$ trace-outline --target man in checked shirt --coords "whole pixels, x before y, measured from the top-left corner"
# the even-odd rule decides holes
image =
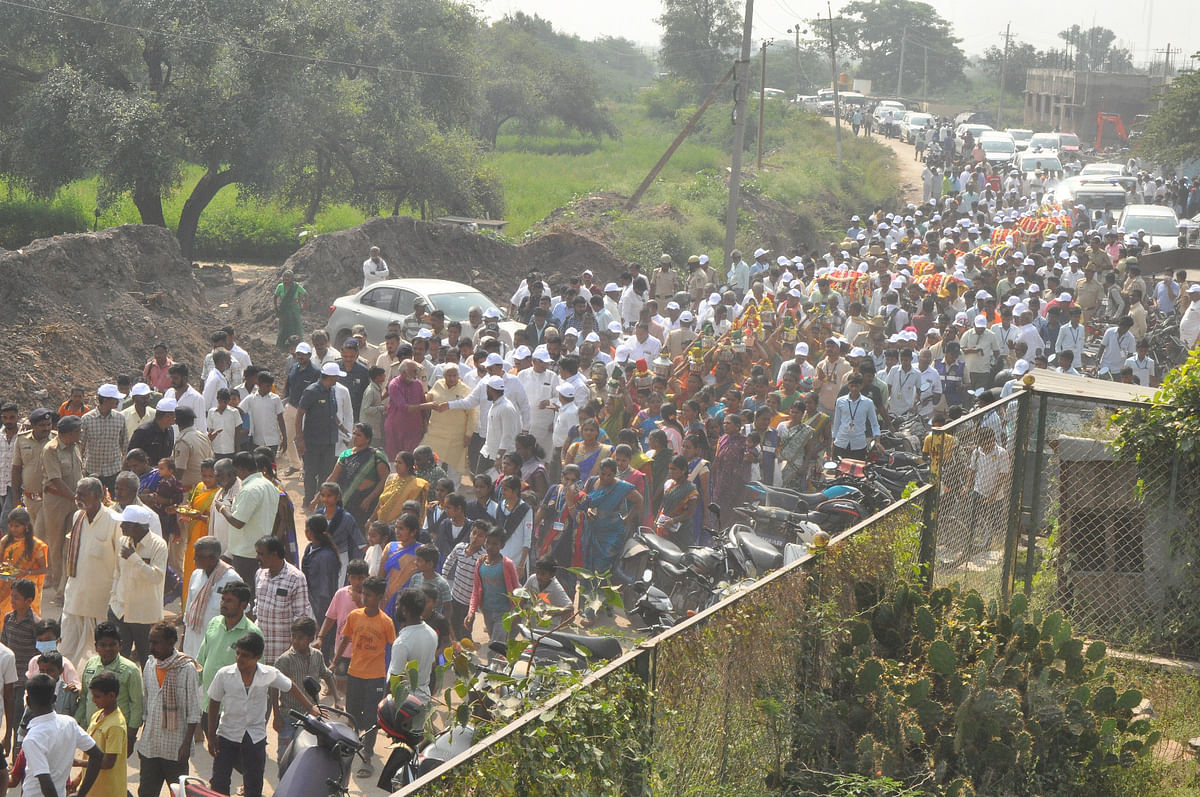
[[[285,560],[286,551],[283,541],[273,536],[264,536],[255,543],[256,556],[260,567],[255,576],[255,598],[251,614],[264,636],[265,648],[262,661],[272,663],[290,647],[292,621],[302,617],[312,617],[306,580],[301,570]]]

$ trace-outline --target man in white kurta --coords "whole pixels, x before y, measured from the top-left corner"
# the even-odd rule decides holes
[[[71,538],[67,543],[67,579],[63,595],[62,638],[58,649],[69,661],[82,663],[93,654],[94,631],[97,623],[106,618],[114,574],[117,569],[121,536],[119,515],[101,503],[103,487],[98,480],[90,477],[80,480],[76,489],[76,499],[83,508],[73,515]]]

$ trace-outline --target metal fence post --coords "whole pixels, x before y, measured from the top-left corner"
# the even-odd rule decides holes
[[[923,497],[922,523],[918,561],[922,568],[922,580],[926,590],[932,589],[933,583],[936,558],[936,539],[934,523],[934,514],[936,510],[937,496],[941,489],[941,482],[939,477],[934,480],[934,489],[927,491]]]
[[[1024,464],[1032,398],[1032,386],[1024,385],[1018,401],[1018,417],[1016,430],[1013,442],[1010,495],[1007,526],[1001,576],[1001,607],[1007,607],[1011,595],[1015,568],[1015,556],[1017,548],[1024,476]]]
[[[1027,596],[1031,594],[1033,577],[1035,572],[1034,559],[1036,548],[1036,539],[1039,528],[1039,517],[1042,493],[1041,479],[1043,474],[1043,461],[1046,445],[1045,435],[1048,410],[1048,397],[1044,394],[1039,394],[1037,428],[1033,448],[1035,455],[1032,489],[1030,520],[1027,542],[1024,592]]]

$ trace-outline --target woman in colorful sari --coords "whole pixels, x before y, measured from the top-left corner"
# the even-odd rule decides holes
[[[779,457],[786,462],[782,472],[782,486],[799,491],[806,491],[808,487],[808,476],[816,457],[824,449],[823,442],[828,436],[830,425],[828,416],[820,410],[817,393],[811,392],[804,395],[804,401],[795,401],[789,409],[789,418],[786,424],[781,423]]]
[[[659,536],[667,537],[684,550],[692,544],[692,519],[696,513],[696,505],[699,500],[699,493],[697,487],[688,477],[688,459],[680,454],[671,460],[668,471],[668,478],[664,485],[662,507],[655,523],[655,529]]]
[[[567,568],[580,568],[584,565],[581,533],[584,518],[581,504],[587,496],[580,488],[580,472],[576,465],[566,465],[563,470],[561,483],[550,486],[535,515],[535,549],[538,557],[552,556],[560,568],[557,577],[561,586],[571,599],[573,604],[578,578]]]
[[[515,449],[521,460],[521,479],[534,494],[539,502],[543,498],[549,488],[548,475],[544,451],[533,434],[527,433],[521,433],[515,437]]]
[[[707,544],[710,536],[704,531],[705,525],[710,525],[708,517],[708,503],[711,499],[711,477],[707,455],[708,447],[707,438],[701,433],[687,435],[684,440],[684,456],[687,460],[687,469],[688,479],[697,487],[698,499],[693,517],[692,530],[688,544]],[[688,536],[685,530],[681,530],[681,536],[688,541]]]
[[[397,597],[402,589],[406,588],[413,575],[417,572],[417,563],[416,550],[421,544],[418,538],[420,526],[416,516],[410,513],[405,513],[400,516],[395,525],[395,541],[389,542],[383,552],[383,577],[386,581],[384,611],[395,620],[394,610]]]
[[[185,603],[192,573],[195,569],[194,548],[195,542],[201,538],[208,535],[210,506],[220,489],[216,479],[214,459],[204,459],[200,465],[201,479],[190,492],[184,505],[178,513],[186,530],[187,538],[182,576],[184,583],[182,596]]]
[[[713,501],[724,509],[724,517],[720,521],[722,528],[732,523],[736,519],[732,509],[741,504],[744,491],[749,479],[750,462],[746,459],[749,449],[746,437],[742,432],[741,418],[737,413],[730,411],[725,417],[723,423],[724,433],[718,442],[712,469],[712,481]]]
[[[594,474],[598,462],[610,456],[611,446],[599,442],[600,426],[594,418],[590,418],[581,422],[579,428],[581,439],[571,444],[563,452],[563,464],[574,464],[579,467],[582,479],[586,481]]]
[[[370,446],[375,431],[366,423],[356,423],[351,432],[351,447],[340,454],[328,480],[337,483],[341,489],[345,508],[352,516],[360,529],[366,528],[371,517],[390,472],[389,464],[385,454],[379,449]]]
[[[409,500],[418,501],[421,508],[417,518],[423,524],[425,510],[427,506],[430,487],[428,482],[415,475],[415,458],[411,451],[399,451],[394,459],[395,472],[387,477],[375,511],[372,520],[379,520],[390,524],[403,513],[404,503]]]
[[[43,584],[48,570],[48,544],[34,536],[31,516],[24,507],[16,507],[9,513],[7,533],[0,543],[3,562],[10,571],[13,579],[26,578],[33,582],[36,588],[32,611],[40,615]],[[11,609],[10,595],[11,581],[0,581],[0,616],[6,615]]]
[[[274,308],[279,320],[279,328],[276,345],[281,350],[286,348],[288,339],[293,335],[303,338],[303,332],[301,310],[307,306],[307,294],[303,286],[295,282],[293,270],[285,269],[282,275],[282,281],[276,287],[273,297]]]
[[[651,520],[649,514],[651,501],[645,499],[648,494],[648,477],[642,472],[632,468],[633,448],[627,444],[618,444],[613,451],[613,458],[618,465],[617,478],[632,484],[639,494],[643,496],[643,510],[638,519],[639,525],[649,525]]]
[[[618,558],[627,535],[637,527],[642,511],[643,499],[631,483],[617,479],[618,466],[615,460],[606,457],[596,468],[597,473],[586,484],[586,517],[583,536],[584,568],[598,576],[607,573],[610,580],[620,580],[621,576],[617,570]],[[589,610],[586,615],[591,618],[595,613]]]

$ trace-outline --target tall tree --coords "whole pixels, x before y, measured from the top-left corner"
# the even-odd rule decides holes
[[[1085,29],[1078,25],[1074,25],[1057,35],[1067,44],[1073,66],[1077,70],[1119,72],[1132,70],[1132,53],[1127,49],[1112,47],[1117,35],[1108,28],[1097,26]]]
[[[572,52],[577,49],[569,37],[557,37],[548,21],[520,14],[498,21],[482,34],[480,50],[486,66],[481,80],[483,99],[480,115],[480,136],[494,148],[501,126],[512,118],[531,123],[553,118],[582,133],[597,137],[617,135],[617,130],[599,104],[599,84],[583,59]]]
[[[695,86],[701,95],[706,94],[721,78],[731,65],[741,39],[741,17],[738,4],[732,0],[662,0],[663,14],[656,20],[664,29],[661,41],[660,60],[666,71],[678,79],[684,80]]]
[[[981,70],[991,80],[991,85],[995,85],[1003,71],[1005,83],[1004,87],[1005,91],[1017,93],[1024,91],[1028,70],[1052,65],[1054,56],[1038,50],[1031,44],[1014,40],[1010,43],[1006,65],[1003,48],[994,46],[987,48],[980,63]]]
[[[846,45],[861,61],[859,73],[874,80],[874,93],[880,94],[894,91],[900,74],[901,52],[905,52],[902,87],[906,92],[915,91],[921,86],[924,75],[924,50],[928,49],[929,79],[930,88],[942,88],[962,80],[966,59],[949,23],[929,4],[912,0],[855,0],[842,8],[841,14],[844,19],[838,30]],[[822,25],[820,21],[813,21],[814,26]]]

